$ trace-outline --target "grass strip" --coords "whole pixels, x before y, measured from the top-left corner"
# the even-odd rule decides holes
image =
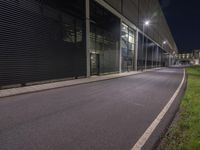
[[[169,130],[169,131],[164,139],[164,143],[161,147],[162,150],[200,150],[200,66],[193,66],[186,69],[186,70],[188,77],[187,87],[185,95],[181,103],[179,116],[178,120]]]

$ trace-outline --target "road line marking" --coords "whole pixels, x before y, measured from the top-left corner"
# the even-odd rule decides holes
[[[156,118],[146,130],[144,133],[139,139],[136,143],[132,148],[131,150],[141,150],[141,149],[145,144],[151,135],[158,125],[169,109],[177,96],[178,95],[180,91],[182,86],[183,86],[185,79],[185,68],[184,70],[183,77],[181,82],[179,86],[172,97],[171,98],[169,102],[167,103],[163,109]]]

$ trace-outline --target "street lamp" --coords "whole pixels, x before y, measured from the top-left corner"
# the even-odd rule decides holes
[[[149,26],[150,24],[150,20],[145,20],[147,21],[144,21],[142,30],[143,34],[142,47],[142,66],[141,70],[143,71],[144,62],[143,64],[144,60],[143,62],[143,56],[144,42],[144,30],[145,26]],[[146,66],[147,52],[147,48],[146,50],[145,63],[145,68],[146,70]]]
[[[166,41],[163,41],[163,44],[166,44]]]
[[[165,47],[163,46],[167,44],[167,41],[163,41],[162,46],[163,49]]]
[[[162,43],[162,47],[161,45],[162,51],[166,51],[164,49],[164,45],[168,44],[167,43],[167,41],[165,39]],[[162,62],[162,57],[161,59],[161,64]]]
[[[145,26],[147,26],[151,23],[149,22],[151,21],[147,20],[144,22]]]
[[[171,55],[172,54],[168,53],[168,66],[172,65],[171,64]],[[164,51],[164,45],[168,44],[167,43],[166,39],[164,42],[163,40],[162,47]]]
[[[144,23],[145,26],[148,26],[150,23],[149,19],[148,21],[147,19]]]

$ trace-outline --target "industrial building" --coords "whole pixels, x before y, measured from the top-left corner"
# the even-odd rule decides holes
[[[158,0],[68,0],[64,1],[48,0],[2,0],[0,3],[0,10],[1,16],[0,29],[0,88],[10,85],[17,85],[21,86],[42,81],[63,80],[67,79],[87,77],[95,75],[101,75],[131,71],[142,70],[158,67],[171,65],[173,57],[177,52],[177,48]]]

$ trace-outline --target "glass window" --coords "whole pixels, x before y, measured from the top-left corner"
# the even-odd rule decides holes
[[[122,55],[122,69],[123,73],[125,71],[132,71],[134,68],[134,58],[135,42],[135,31],[131,28],[126,25],[127,24],[122,23],[121,35],[121,39]]]
[[[98,72],[101,74],[110,73],[119,71],[119,45],[120,19],[115,16],[107,10],[99,5],[99,4],[93,1],[91,1],[90,5],[91,17],[90,15],[91,21],[90,28],[90,46],[90,52],[94,54],[94,53],[99,56],[98,57],[99,65],[97,66],[99,70]]]
[[[128,26],[122,23],[122,31],[121,35],[123,42],[127,43],[129,35],[128,34]]]
[[[64,24],[63,31],[63,39],[65,42],[74,43],[75,43],[75,37],[74,26],[69,24]]]
[[[76,21],[76,42],[78,43],[82,43],[83,37],[82,24],[81,22]]]
[[[83,35],[82,22],[80,22],[80,21],[69,17],[65,15],[64,14],[62,19],[63,23],[63,41],[70,43],[82,43]]]

